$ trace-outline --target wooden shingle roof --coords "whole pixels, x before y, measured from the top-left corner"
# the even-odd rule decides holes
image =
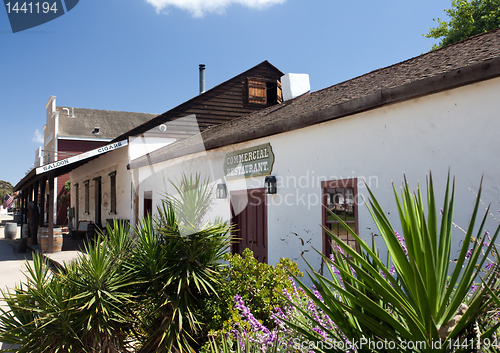
[[[500,28],[467,39],[388,67],[382,68],[352,79],[303,96],[287,103],[267,108],[202,132],[203,146],[198,143],[199,137],[178,142],[151,153],[147,158],[140,158],[132,162],[130,167],[135,168],[198,152],[202,148],[208,150],[298,129],[398,102],[462,86],[500,76]]]

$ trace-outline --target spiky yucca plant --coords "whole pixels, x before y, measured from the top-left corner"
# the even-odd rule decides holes
[[[172,183],[179,194],[176,198],[169,194],[158,208],[154,222],[149,218],[141,221],[136,231],[138,243],[132,262],[136,272],[136,276],[143,284],[137,288],[144,307],[141,316],[142,348],[141,352],[167,352],[171,351],[194,352],[199,345],[199,336],[202,323],[196,313],[202,297],[212,295],[217,297],[217,286],[221,278],[222,259],[229,246],[229,225],[219,219],[212,222],[202,220],[211,202],[212,194],[207,180],[202,181],[199,175],[188,177],[184,175],[182,179],[182,186]]]
[[[134,299],[130,293],[130,288],[135,286],[136,282],[130,271],[124,264],[126,258],[125,254],[130,245],[128,229],[115,225],[115,229],[108,228],[109,238],[99,235],[95,242],[86,246],[86,254],[81,256],[75,261],[66,264],[65,268],[52,270],[48,261],[33,253],[33,264],[27,263],[28,274],[25,282],[18,285],[13,292],[4,292],[3,296],[9,308],[8,310],[1,309],[0,326],[0,341],[20,346],[13,351],[22,352],[86,352],[119,353],[129,351],[127,338],[132,335]]]
[[[457,261],[451,258],[455,183],[448,178],[441,218],[437,209],[432,176],[429,176],[427,184],[427,204],[422,198],[420,186],[414,194],[405,179],[400,196],[394,186],[394,193],[398,208],[405,245],[370,189],[369,211],[388,250],[390,262],[395,266],[395,274],[391,275],[390,264],[380,259],[374,247],[370,247],[337,216],[331,213],[360,244],[360,252],[356,251],[327,229],[333,243],[341,250],[335,253],[333,261],[328,257],[322,256],[330,269],[335,268],[339,276],[331,270],[331,277],[324,276],[313,270],[310,276],[322,297],[320,302],[302,282],[302,287],[316,303],[336,324],[335,330],[322,327],[334,341],[345,337],[361,352],[400,351],[409,344],[420,344],[411,350],[415,352],[472,352],[478,341],[463,341],[467,338],[464,334],[492,304],[498,294],[498,288],[492,288],[486,283],[480,288],[472,300],[468,301],[474,280],[478,279],[487,257],[491,252],[500,229],[496,230],[490,241],[483,232],[489,209],[478,223],[478,209],[480,204],[481,186],[470,220]],[[476,338],[484,340],[490,338],[500,325],[494,324]],[[303,327],[298,329],[309,339],[317,341],[319,337],[317,333]],[[360,346],[360,342],[370,342],[395,342],[376,349],[367,345]],[[327,351],[338,352],[343,351],[333,348]],[[483,248],[488,239],[489,245]]]

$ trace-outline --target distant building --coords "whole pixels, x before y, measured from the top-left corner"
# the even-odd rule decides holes
[[[102,227],[110,219],[137,220],[139,208],[152,212],[153,198],[147,193],[140,196],[134,186],[135,182],[127,167],[131,159],[139,158],[167,145],[190,137],[202,131],[274,105],[283,103],[280,78],[284,74],[266,60],[252,68],[206,91],[200,88],[199,95],[160,115],[117,112],[61,107],[56,107],[54,96],[47,103],[47,124],[45,128],[44,161],[42,166],[33,170],[18,183],[14,189],[23,191],[22,202],[24,212],[41,194],[44,201],[38,205],[41,213],[46,215],[51,204],[50,200],[51,180],[57,183],[54,187],[55,195],[60,195],[71,170],[71,206],[74,210],[74,227],[78,227],[78,221],[89,221]],[[48,217],[29,220],[35,223],[30,229],[49,223],[65,223],[67,205],[59,205],[54,196],[53,209],[59,209],[56,220]],[[28,219],[24,213],[23,223]],[[106,145],[111,147],[99,148]]]
[[[56,96],[51,96],[46,105],[46,123],[43,128],[44,132],[44,146],[42,151],[43,159],[43,165],[100,147],[108,143],[117,136],[157,116],[156,114],[137,113],[56,106]],[[64,190],[64,185],[69,179],[69,173],[58,177],[55,181],[56,198],[54,207],[56,211],[54,223],[61,225],[67,224],[67,208],[69,204],[69,198],[61,200]],[[44,218],[46,222],[48,215],[46,212]],[[44,202],[48,202],[47,195]]]

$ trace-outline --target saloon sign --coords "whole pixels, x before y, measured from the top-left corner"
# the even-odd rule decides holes
[[[102,154],[112,150],[126,146],[128,144],[128,140],[125,140],[108,145],[86,152],[77,155],[42,166],[36,169],[36,174],[40,174],[54,169],[86,159]]]
[[[238,178],[259,176],[271,174],[272,168],[274,161],[274,156],[270,143],[233,152],[226,154],[224,164],[224,172],[226,179],[234,179]]]

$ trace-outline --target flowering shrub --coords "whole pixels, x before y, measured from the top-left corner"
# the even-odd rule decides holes
[[[275,307],[282,307],[287,303],[282,294],[283,290],[291,290],[291,284],[289,278],[290,274],[301,277],[302,275],[296,264],[289,259],[282,258],[279,263],[274,266],[259,262],[254,258],[253,253],[250,249],[245,249],[242,254],[226,254],[224,259],[230,263],[223,271],[221,275],[225,278],[218,288],[218,297],[212,296],[205,299],[201,316],[205,318],[206,326],[206,332],[229,332],[236,324],[247,325],[242,321],[240,311],[234,307],[234,297],[239,294],[257,320],[261,321],[267,328],[271,329],[275,326],[271,316]]]
[[[211,348],[213,352],[281,352],[286,353],[307,351],[312,352],[315,348],[332,346],[335,338],[328,334],[328,330],[336,330],[341,338],[346,352],[356,352],[352,349],[349,349],[352,345],[323,310],[315,304],[315,300],[323,301],[320,292],[313,288],[314,299],[310,298],[302,288],[297,288],[294,279],[290,278],[291,287],[283,289],[283,294],[287,301],[283,306],[274,308],[270,318],[274,321],[274,326],[271,330],[255,317],[240,295],[234,296],[234,306],[242,320],[233,322],[231,327],[224,335],[213,338]],[[301,331],[306,327],[312,329],[316,336],[314,341],[304,339]],[[217,345],[217,341],[222,341],[222,346]]]
[[[236,295],[234,299],[234,308],[238,311],[241,316],[241,322],[233,322],[232,328],[225,334],[212,340],[211,345],[212,351],[219,352],[279,352],[288,353],[302,351],[300,348],[302,341],[300,333],[290,328],[290,326],[286,323],[291,322],[302,325],[313,325],[319,334],[322,332],[318,324],[302,315],[301,311],[306,310],[310,311],[318,321],[324,322],[326,321],[331,325],[329,318],[320,313],[312,300],[306,296],[304,292],[296,288],[292,279],[293,291],[289,292],[286,288],[283,293],[291,301],[283,309],[276,307],[271,315],[275,324],[274,328],[270,329],[257,320],[243,299],[240,295]],[[222,345],[223,349],[219,348],[216,341],[223,341]],[[322,336],[318,340],[324,340],[327,338]]]

